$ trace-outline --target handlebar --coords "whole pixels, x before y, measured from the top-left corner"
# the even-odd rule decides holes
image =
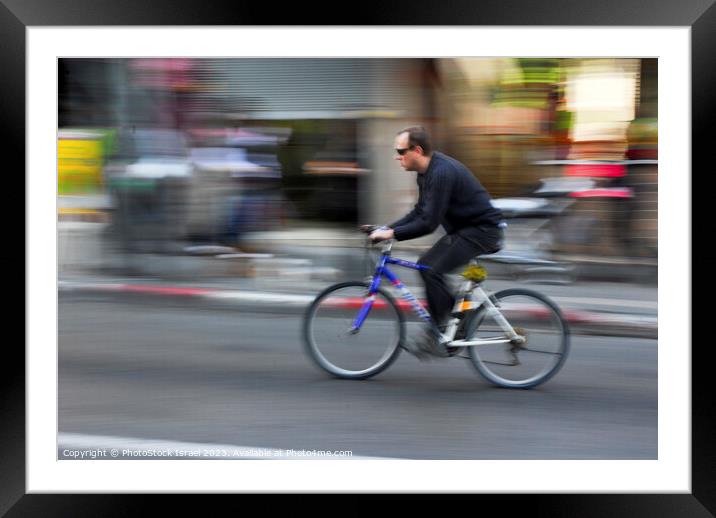
[[[390,254],[395,240],[394,239],[378,240],[373,240],[368,237],[366,247],[366,250],[370,249],[372,244],[372,246],[380,245],[382,254]],[[379,225],[362,225],[359,227],[359,231],[366,234],[368,236],[373,232],[384,227]]]
[[[377,225],[362,225],[359,227],[359,231],[368,235],[372,234],[374,231],[388,227]],[[391,242],[394,240],[392,239],[387,239],[375,240],[371,239],[370,241],[374,244],[380,243]]]
[[[376,230],[380,228],[380,226],[378,225],[361,225],[358,230],[361,232],[369,235]]]

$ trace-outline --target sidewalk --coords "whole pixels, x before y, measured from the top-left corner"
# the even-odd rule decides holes
[[[247,251],[271,254],[271,258],[252,262],[251,267],[258,267],[258,274],[269,274],[272,269],[288,269],[298,272],[302,269],[321,270],[326,278],[337,272],[354,276],[365,271],[366,262],[364,249],[365,237],[353,228],[315,225],[296,227],[270,232],[256,232],[243,236],[241,247]],[[507,278],[516,281],[546,280],[562,283],[581,281],[643,283],[657,285],[658,264],[656,259],[575,255],[547,257],[529,249],[517,232],[511,239],[508,226],[507,243],[505,249],[484,259],[494,278]],[[58,197],[60,267],[65,262],[81,262],[84,268],[91,263],[107,262],[107,257],[102,258],[99,241],[107,224],[112,201],[105,195],[63,196]],[[153,256],[149,254],[123,261],[122,267],[132,275],[147,276],[164,273],[167,277],[224,276],[242,275],[241,268],[252,261],[242,261],[239,256],[232,262],[212,260],[211,253],[203,256],[180,252],[184,245],[176,244],[177,252],[172,256]],[[394,248],[396,255],[412,261],[440,236],[436,234],[419,239],[398,243]],[[83,249],[87,249],[89,253],[83,255]],[[110,262],[119,262],[110,257]]]
[[[92,220],[83,211],[101,214],[108,208],[109,200],[104,197],[60,197],[60,220],[58,224],[59,288],[62,295],[88,293],[131,299],[168,299],[211,307],[232,307],[251,311],[292,312],[303,311],[323,288],[336,282],[364,279],[371,271],[376,259],[367,255],[364,236],[350,228],[320,227],[292,228],[270,232],[256,232],[244,237],[240,250],[224,247],[195,247],[172,242],[173,253],[148,253],[118,254],[107,242],[107,222],[101,217]],[[509,247],[483,260],[489,274],[487,288],[496,291],[509,287],[526,287],[547,294],[562,308],[568,321],[576,332],[653,338],[657,337],[657,261],[630,258],[570,257],[546,259],[527,255]],[[394,244],[394,255],[413,262],[439,235]],[[421,279],[415,271],[396,267],[396,272],[418,298],[424,299]],[[626,294],[637,299],[619,301]]]
[[[83,256],[77,249],[83,247],[90,251],[96,263],[107,271],[119,271],[132,276],[194,279],[198,278],[217,277],[291,275],[340,280],[344,278],[365,275],[370,265],[374,265],[378,252],[371,257],[367,255],[364,236],[346,229],[302,228],[271,232],[255,232],[245,236],[238,250],[232,248],[211,246],[197,247],[179,243],[171,243],[172,253],[136,253],[130,256],[121,256],[107,252],[101,259],[98,240],[102,238],[103,223],[64,222],[60,227],[60,251],[75,251],[71,258]],[[508,279],[518,282],[550,282],[567,285],[578,281],[591,282],[621,282],[656,286],[659,266],[655,260],[640,258],[581,256],[565,256],[549,258],[508,246],[496,254],[485,256],[481,259],[493,278]],[[415,262],[437,237],[395,243],[392,255]],[[413,271],[401,270],[402,275],[415,276]]]
[[[545,280],[561,283],[569,283],[579,280],[587,281],[641,283],[656,285],[658,274],[658,264],[656,260],[647,258],[611,257],[569,254],[552,257],[546,257],[524,248],[521,243],[511,240],[508,233],[505,248],[500,252],[482,258],[493,277],[508,278],[516,281]],[[297,228],[289,230],[268,232],[257,232],[243,240],[247,245],[278,254],[311,259],[315,263],[330,267],[337,265],[344,267],[359,265],[357,269],[362,271],[365,263],[358,263],[355,256],[363,257],[364,236],[350,229]],[[439,238],[439,233],[419,239],[396,243],[393,249],[395,255],[408,260],[414,260]]]
[[[279,278],[245,279],[237,278],[207,280],[203,282],[175,281],[171,282],[147,278],[128,278],[77,275],[59,280],[58,287],[61,295],[69,297],[86,294],[133,303],[154,303],[195,307],[206,309],[233,309],[243,311],[289,314],[302,314],[318,293],[334,282]],[[559,305],[573,333],[578,334],[656,338],[658,333],[655,293],[644,287],[639,299],[614,300],[600,294],[596,287],[585,291],[584,287],[532,285],[522,285],[507,281],[487,281],[486,288],[496,291],[510,287],[525,287],[545,294]],[[420,285],[407,286],[425,306],[424,291]],[[362,305],[362,300],[342,300],[341,307],[356,309]],[[393,295],[401,308],[409,313],[411,306],[393,291]],[[612,286],[607,286],[602,291],[608,293]],[[640,287],[633,286],[630,294]]]

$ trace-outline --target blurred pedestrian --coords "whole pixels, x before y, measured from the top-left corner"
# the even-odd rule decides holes
[[[443,330],[455,302],[455,298],[445,279],[446,274],[467,263],[474,257],[499,251],[502,246],[504,225],[501,211],[492,205],[489,194],[469,169],[457,160],[443,153],[433,150],[428,132],[422,127],[410,127],[400,131],[395,138],[395,158],[404,170],[417,172],[418,200],[412,211],[400,219],[387,226],[374,231],[370,237],[375,241],[390,239],[401,241],[417,238],[432,233],[441,224],[447,233],[434,246],[419,258],[419,263],[431,267],[420,272],[425,285],[428,309],[437,328],[428,327],[414,344],[408,344],[418,357],[424,358],[428,355],[447,356],[447,350],[442,344],[437,329]]]

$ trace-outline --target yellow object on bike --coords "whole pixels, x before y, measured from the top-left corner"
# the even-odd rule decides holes
[[[487,277],[487,271],[484,267],[477,265],[471,265],[466,268],[462,275],[465,279],[475,282],[479,283],[484,281]]]

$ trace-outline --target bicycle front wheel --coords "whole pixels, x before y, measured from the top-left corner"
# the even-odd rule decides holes
[[[346,379],[365,379],[384,371],[398,357],[405,332],[404,318],[392,297],[382,290],[375,293],[367,315],[358,329],[353,328],[359,313],[367,309],[369,284],[358,282],[347,282],[332,286],[320,293],[309,307],[304,320],[304,344],[309,357],[321,368],[332,375]]]
[[[469,354],[474,366],[485,378],[498,386],[512,388],[531,388],[545,382],[557,373],[564,363],[568,354],[570,338],[568,326],[559,309],[551,300],[537,292],[523,289],[508,289],[494,294],[492,299],[500,313],[521,338],[512,340],[506,332],[504,323],[500,323],[498,314],[491,314],[484,306],[470,316],[466,324],[466,336],[469,341],[484,341],[481,345],[469,346]]]

